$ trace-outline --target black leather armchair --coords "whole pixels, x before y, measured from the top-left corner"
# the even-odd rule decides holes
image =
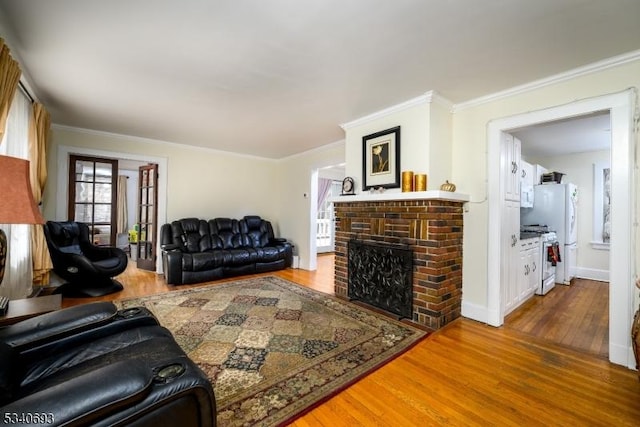
[[[33,318],[0,329],[0,411],[4,423],[21,425],[164,426],[215,426],[215,400],[211,385],[204,373],[190,360],[177,344],[169,331],[159,325],[154,317],[144,307],[117,311],[112,303],[94,303],[61,310]]]
[[[85,224],[71,221],[61,222],[48,221],[44,226],[44,231],[54,268],[54,272],[68,282],[55,291],[66,296],[77,297],[95,297],[123,290],[122,284],[111,278],[123,272],[126,268],[128,260],[125,252],[118,248],[96,246],[92,244],[89,235],[89,227]]]

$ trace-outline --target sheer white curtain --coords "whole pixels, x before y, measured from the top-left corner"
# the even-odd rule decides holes
[[[31,234],[29,225],[12,225],[0,224],[0,228],[4,230],[7,236],[8,246],[8,254],[4,278],[0,287],[0,294],[11,299],[26,298],[32,291],[32,285]],[[31,112],[31,102],[19,89],[13,99],[9,113],[6,129],[0,147],[0,154],[19,158],[28,159],[28,152],[29,146],[28,141],[29,123]]]

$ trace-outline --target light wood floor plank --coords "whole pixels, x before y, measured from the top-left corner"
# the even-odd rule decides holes
[[[640,383],[636,372],[609,363],[602,349],[608,347],[608,289],[599,282],[577,281],[574,286],[559,286],[546,296],[532,299],[508,317],[505,326],[496,328],[467,319],[459,319],[431,335],[407,352],[359,381],[292,423],[296,427],[326,426],[331,427],[376,426],[514,426],[533,425],[556,426],[640,426]],[[169,287],[159,275],[130,267],[119,279],[125,284],[125,290],[119,294],[103,297],[97,300],[122,299],[188,288],[193,286]],[[289,269],[270,274],[328,293],[333,293],[333,256],[319,256],[317,272]],[[84,303],[93,299],[65,299],[62,306]],[[568,312],[581,313],[582,318],[573,315]],[[219,281],[195,286],[224,282]]]

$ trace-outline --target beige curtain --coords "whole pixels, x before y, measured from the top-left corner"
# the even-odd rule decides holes
[[[127,202],[127,181],[128,177],[124,175],[119,175],[117,183],[117,225],[116,230],[118,234],[127,233],[128,229],[128,224],[127,217],[128,219]]]
[[[9,48],[1,37],[0,40],[0,142],[5,131],[6,123],[10,107],[12,103],[19,81],[21,75],[21,71],[18,63],[11,57]]]
[[[50,116],[42,104],[33,102],[32,115],[29,125],[29,144],[30,178],[34,199],[39,206],[41,204],[44,189],[47,179],[47,162],[46,155],[50,126]],[[49,283],[49,273],[52,268],[52,263],[44,235],[42,225],[33,225],[31,235],[32,262],[33,264],[33,284],[42,286]]]

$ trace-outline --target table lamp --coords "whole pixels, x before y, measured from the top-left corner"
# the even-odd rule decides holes
[[[44,220],[34,200],[31,188],[29,176],[29,161],[22,159],[0,155],[0,224],[43,224]],[[3,279],[8,249],[6,233],[0,227],[0,285]]]

